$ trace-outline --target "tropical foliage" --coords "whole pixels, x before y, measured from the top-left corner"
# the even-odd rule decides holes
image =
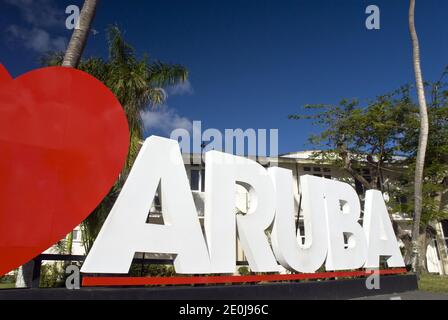
[[[291,115],[289,119],[302,119],[313,120],[314,124],[324,129],[320,134],[311,136],[309,140],[315,146],[324,150],[314,153],[315,160],[330,162],[344,169],[367,189],[381,187],[385,171],[392,170],[389,166],[395,162],[398,156],[405,156],[404,151],[402,151],[399,142],[406,132],[406,124],[415,112],[415,107],[410,100],[408,87],[404,87],[399,90],[379,97],[363,106],[356,100],[343,100],[337,105],[306,105],[305,109],[308,114],[302,115]],[[361,167],[366,165],[370,168],[372,179],[368,181],[360,172]]]
[[[119,180],[104,200],[82,225],[83,240],[86,251],[90,249],[104,221],[111,209],[116,199],[138,153],[143,138],[144,130],[141,117],[141,113],[149,108],[155,108],[164,103],[167,98],[166,88],[186,81],[188,76],[186,68],[177,64],[169,64],[152,60],[147,56],[138,58],[132,46],[126,42],[121,31],[115,25],[108,28],[108,35],[109,55],[107,60],[100,57],[93,57],[82,60],[79,65],[79,69],[85,71],[103,82],[116,96],[122,105],[128,118],[130,130],[130,149],[127,161]],[[43,65],[60,65],[63,59],[63,53],[53,53],[43,58]]]
[[[313,157],[318,161],[331,163],[346,171],[357,183],[362,185],[364,190],[377,189],[389,194],[392,211],[406,214],[413,218],[414,196],[414,173],[419,141],[419,108],[411,98],[412,86],[405,86],[397,90],[379,97],[364,104],[356,100],[343,100],[337,105],[306,105],[302,114],[291,115],[289,119],[302,120],[310,120],[322,129],[320,133],[309,138],[310,143],[320,150],[314,152]],[[430,223],[435,220],[448,217],[448,209],[441,199],[447,191],[448,163],[448,87],[444,80],[445,72],[440,80],[432,84],[427,84],[426,89],[432,98],[428,107],[430,126],[426,165],[424,173],[423,194],[423,207],[421,225],[423,240],[431,229]],[[405,233],[396,224],[398,235],[407,245],[407,258],[411,253],[410,235]],[[363,168],[369,168],[369,177],[363,176]],[[425,248],[421,255],[425,258]],[[392,175],[395,179],[387,179]]]

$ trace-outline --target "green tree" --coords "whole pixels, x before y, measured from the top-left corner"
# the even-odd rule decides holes
[[[428,107],[428,123],[429,121],[428,144],[426,154],[425,167],[423,173],[422,196],[422,213],[419,225],[419,234],[418,241],[419,255],[413,258],[418,260],[418,262],[413,261],[416,266],[417,264],[420,272],[426,272],[427,268],[426,261],[426,251],[428,243],[428,236],[436,234],[431,223],[448,217],[448,209],[446,196],[448,188],[447,180],[448,172],[448,89],[446,84],[442,81],[448,72],[445,71],[439,81],[432,84],[427,84],[427,91],[431,93],[432,98]],[[410,200],[404,204],[400,204],[401,211],[410,212],[414,211],[415,203],[413,177],[414,177],[420,136],[419,129],[420,124],[419,117],[418,116],[408,119],[411,121],[408,125],[410,129],[406,131],[405,135],[401,141],[401,147],[409,156],[404,165],[410,168],[403,176],[403,188],[396,190],[397,194],[396,198],[404,197]],[[414,113],[418,113],[418,107]]]
[[[291,115],[290,119],[304,119],[311,120],[322,128],[321,133],[310,137],[310,143],[323,150],[314,152],[313,156],[316,160],[333,164],[343,169],[366,190],[371,189],[379,189],[390,194],[389,206],[396,212],[412,215],[414,205],[413,188],[413,175],[418,152],[419,132],[419,109],[410,97],[410,86],[405,86],[394,92],[380,96],[364,105],[355,100],[343,100],[339,105],[306,105],[304,115]],[[444,90],[442,79],[436,83],[428,86],[433,91],[433,101],[429,108],[431,127],[429,132],[430,140],[435,142],[428,146],[427,166],[424,173],[422,212],[423,233],[420,241],[426,241],[431,221],[445,217],[447,213],[441,202],[441,193],[447,188],[441,182],[446,181],[447,171],[448,128],[447,123],[448,91]],[[406,249],[405,261],[411,262],[412,246],[411,238],[398,224],[394,224],[398,236],[405,243]],[[367,179],[362,173],[362,168],[369,168],[371,178]],[[424,261],[426,247],[423,246],[421,257]],[[391,188],[386,188],[386,180]],[[394,178],[388,180],[389,175]]]
[[[315,125],[319,126],[323,129],[320,134],[313,135],[309,138],[309,143],[322,150],[314,152],[313,156],[316,160],[333,164],[343,169],[366,189],[382,189],[383,185],[385,172],[396,172],[396,157],[405,155],[398,142],[403,136],[406,129],[405,125],[412,116],[414,108],[410,100],[408,87],[404,87],[393,92],[380,96],[363,107],[358,100],[343,100],[337,105],[305,105],[306,114],[292,115],[288,118],[298,120],[302,119],[312,120]],[[369,167],[371,179],[367,180],[360,171],[365,166]]]

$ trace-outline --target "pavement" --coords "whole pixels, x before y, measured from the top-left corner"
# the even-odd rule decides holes
[[[421,291],[410,291],[397,294],[380,295],[376,296],[364,297],[353,299],[354,300],[448,300],[448,294],[436,293]]]

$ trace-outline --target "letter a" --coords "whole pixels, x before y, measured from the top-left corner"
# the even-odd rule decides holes
[[[367,29],[370,30],[379,30],[380,28],[380,10],[378,6],[374,5],[371,5],[366,8],[366,14],[370,14],[367,18],[365,24]]]
[[[126,182],[116,202],[104,224],[83,266],[81,271],[85,273],[109,273],[113,274],[128,273],[134,256],[136,252],[155,253],[164,253],[176,255],[174,266],[177,273],[186,274],[198,274],[209,273],[209,261],[207,249],[193,200],[178,144],[176,141],[153,136],[146,140],[138,156]],[[161,186],[163,219],[166,225],[157,225],[145,223],[160,181]]]
[[[403,267],[405,266],[402,255],[400,251],[387,209],[383,198],[381,192],[374,190],[370,190],[366,192],[365,206],[364,223],[363,225],[367,240],[368,252],[365,268],[379,268],[380,256],[388,257],[387,261],[388,267]]]

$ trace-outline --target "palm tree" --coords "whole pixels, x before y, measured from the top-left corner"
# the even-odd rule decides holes
[[[88,218],[81,224],[82,238],[86,252],[89,251],[116,199],[138,153],[144,133],[141,115],[148,108],[153,109],[164,103],[167,98],[165,88],[187,81],[188,73],[185,67],[175,64],[169,64],[158,61],[152,61],[146,55],[141,59],[137,59],[135,51],[125,40],[121,31],[115,26],[110,26],[108,32],[109,56],[107,60],[96,57],[85,59],[80,61],[78,68],[92,75],[104,83],[116,96],[125,110],[130,129],[130,149],[127,161],[118,181],[102,202]],[[42,64],[48,66],[61,65],[64,59],[64,53],[56,52],[43,57]]]
[[[89,33],[90,33],[91,25],[95,15],[98,2],[98,0],[85,0],[84,4],[79,17],[79,22],[76,27],[73,33],[65,54],[65,56],[62,65],[68,67],[76,68],[80,62],[82,54],[86,45]]]
[[[419,256],[419,253],[422,252],[419,241],[422,236],[421,233],[421,217],[423,205],[422,191],[423,189],[423,177],[429,129],[428,114],[422,72],[420,62],[420,52],[419,41],[416,30],[415,23],[415,0],[410,0],[409,17],[409,25],[413,49],[413,61],[419,105],[420,121],[420,129],[418,149],[416,161],[416,165],[414,187],[414,217],[412,237],[412,267],[415,272],[420,272],[423,267],[424,269],[424,261],[425,257]]]
[[[87,43],[88,37],[95,14],[98,3],[98,0],[85,0],[83,7],[80,13],[79,20],[75,28],[68,46],[66,50],[62,64],[62,66],[68,67],[77,68],[79,64],[84,50]],[[66,253],[71,254],[72,253],[73,241],[73,232],[70,232],[67,238],[66,245]],[[66,268],[68,265],[68,261],[66,261],[65,266]]]
[[[187,81],[188,72],[182,65],[170,64],[150,60],[146,55],[141,59],[137,58],[135,51],[124,39],[120,30],[115,26],[111,26],[108,30],[109,56],[107,60],[100,58],[91,58],[81,61],[79,65],[80,69],[94,76],[111,89],[120,102],[126,113],[130,129],[130,149],[127,161],[119,180],[103,201],[82,225],[83,240],[86,251],[90,249],[104,221],[111,209],[139,151],[144,132],[141,116],[141,112],[149,108],[155,108],[165,102],[167,96],[165,88]],[[47,57],[47,64],[60,64],[61,55]]]

